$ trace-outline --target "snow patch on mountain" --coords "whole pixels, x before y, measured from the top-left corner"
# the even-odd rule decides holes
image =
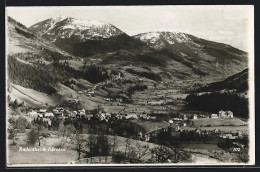
[[[139,39],[154,48],[161,48],[167,45],[172,45],[176,43],[188,43],[193,44],[197,46],[189,37],[188,35],[180,32],[173,32],[160,31],[156,32],[151,32],[139,34],[134,36],[134,37]]]
[[[31,29],[33,32],[47,39],[52,42],[54,42],[60,39],[69,39],[73,37],[74,42],[76,39],[78,42],[82,42],[88,40],[95,40],[100,39],[107,38],[121,34],[123,34],[123,32],[114,26],[110,24],[99,21],[93,20],[81,20],[68,17],[60,16],[59,17],[48,19],[32,26]]]

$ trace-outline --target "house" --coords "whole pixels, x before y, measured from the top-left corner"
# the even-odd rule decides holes
[[[64,109],[62,107],[58,107],[55,109],[53,109],[53,113],[58,116],[63,116]]]
[[[233,118],[233,112],[231,111],[227,111],[227,118]]]
[[[133,113],[129,113],[131,114],[128,114],[124,117],[127,119],[138,119],[138,118],[137,114]]]
[[[223,111],[221,110],[218,112],[219,116],[219,117],[224,118],[233,118],[233,112],[231,111]]]
[[[86,112],[85,114],[85,109],[81,109],[83,110],[78,110],[78,114],[80,117],[85,116]]]
[[[93,115],[91,114],[86,114],[84,117],[89,120],[91,120],[92,117],[93,119]]]
[[[162,105],[164,102],[160,100],[161,101],[152,101],[148,102],[148,105]]]
[[[195,113],[192,117],[192,119],[198,119],[197,115]]]
[[[143,119],[148,120],[150,116],[147,114],[142,114],[138,116],[140,117],[139,118]]]
[[[48,112],[44,114],[44,117],[48,117],[49,118],[54,117],[54,114],[52,112]]]
[[[156,116],[150,116],[149,119],[154,120],[156,119]]]
[[[219,117],[221,118],[225,118],[227,116],[225,111],[220,110],[218,113]]]
[[[174,121],[181,121],[183,119],[179,118],[173,118]]]
[[[70,114],[71,119],[72,118],[76,118],[78,113],[77,111],[72,111]]]
[[[184,113],[183,116],[183,120],[187,120],[187,117]]]
[[[117,103],[118,102],[122,102],[124,100],[121,98],[116,98]]]
[[[195,129],[195,133],[197,134],[201,134],[201,130],[199,129]]]
[[[144,138],[146,140],[144,141],[149,141],[150,139],[150,135],[149,134],[145,134]]]
[[[236,136],[231,135],[233,134],[227,133],[229,134],[225,134],[221,136],[220,137],[228,139],[236,139],[238,137]]]
[[[99,121],[100,119],[101,121],[106,120],[106,116],[105,113],[100,113],[102,114],[98,114]]]
[[[109,113],[105,113],[106,118],[111,118],[111,114]]]
[[[41,109],[37,112],[43,114],[47,112],[47,110],[45,109]]]
[[[218,114],[211,114],[211,118],[215,118],[214,119],[218,118]]]
[[[177,125],[175,129],[175,131],[180,131],[181,128]]]
[[[243,135],[242,131],[238,131],[238,133],[237,131],[235,135],[238,137],[242,137]]]
[[[33,117],[37,117],[38,115],[39,114],[35,111],[32,111],[26,114],[29,114],[27,115]]]
[[[216,128],[213,132],[216,134],[220,133],[219,132],[218,128],[217,130]]]
[[[38,117],[43,118],[43,114],[38,114]]]
[[[173,123],[173,120],[171,120],[167,121],[171,124]]]

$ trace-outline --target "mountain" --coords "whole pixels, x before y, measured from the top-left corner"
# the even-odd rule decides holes
[[[141,41],[135,39],[131,37],[126,34],[122,34],[108,38],[104,38],[103,40],[88,40],[82,43],[79,43],[73,44],[71,53],[77,56],[90,56],[98,54],[102,54],[114,52],[120,50],[126,50],[130,52],[142,52],[148,50],[152,50],[146,44]]]
[[[156,49],[160,49],[166,46],[169,46],[178,43],[190,43],[196,45],[189,37],[188,35],[183,33],[177,32],[146,32],[148,33],[144,33],[133,36],[134,38],[139,39],[147,44],[152,47]]]
[[[51,18],[35,24],[29,28],[31,32],[43,38],[52,42],[60,48],[68,52],[73,52],[73,48],[74,44],[85,42],[89,40],[101,40],[120,35],[125,33],[120,30],[111,24],[93,20],[80,20],[68,17],[58,17],[56,18]]]
[[[56,54],[60,54],[57,56],[63,56],[67,57],[71,55],[61,50],[49,41],[43,39],[29,30],[28,28],[19,22],[10,17],[8,17],[7,26],[7,36],[8,40],[7,49],[7,54],[12,55],[12,54],[21,53],[28,53],[28,52],[40,55],[42,53],[51,55],[52,53],[58,55]]]
[[[248,68],[244,70],[243,71],[229,77],[224,80],[219,82],[215,82],[203,87],[196,91],[218,91],[226,89],[232,90],[236,89],[239,92],[243,92],[248,90]]]
[[[136,39],[142,41],[147,45],[154,49],[155,49],[155,53],[152,53],[153,56],[157,56],[168,63],[165,65],[176,65],[172,68],[180,73],[185,73],[188,75],[192,73],[203,76],[209,76],[214,77],[218,76],[227,77],[239,72],[247,67],[248,54],[245,52],[226,44],[214,42],[196,37],[192,35],[178,32],[147,32],[149,33],[144,33],[133,36]],[[189,70],[191,70],[191,72],[186,71]],[[176,69],[177,65],[179,67]]]

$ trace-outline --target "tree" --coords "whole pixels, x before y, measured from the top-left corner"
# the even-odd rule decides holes
[[[105,135],[90,135],[88,139],[87,146],[88,144],[89,152],[87,153],[88,155],[88,157],[99,156],[108,156],[110,153],[111,149],[111,145],[107,136]]]
[[[9,125],[8,129],[9,133],[9,138],[12,139],[13,139],[13,144],[15,144],[15,139],[17,135],[18,132],[25,132],[26,127],[29,127],[27,126],[31,124],[25,119],[26,118],[20,116],[19,118],[15,120],[15,119],[16,118],[12,117],[8,119]]]
[[[14,118],[13,117],[8,119],[9,125],[8,129],[9,133],[9,138],[13,140],[13,143],[11,144],[15,145],[15,139],[17,135],[17,131],[18,132],[16,128],[16,122]]]
[[[25,118],[21,116],[16,120],[16,127],[19,131],[24,132],[26,128],[27,126],[28,128],[29,123],[26,118]]]
[[[58,130],[59,128],[60,122],[58,118],[58,117],[55,116],[52,120],[51,125],[51,126],[54,130]]]
[[[35,118],[37,119],[33,122],[32,133],[31,132],[28,136],[27,134],[28,139],[28,143],[32,143],[34,142],[29,140],[34,140],[36,139],[38,142],[38,146],[41,146],[41,140],[43,140],[42,133],[44,129],[44,123],[42,118]],[[34,136],[35,138],[33,138]]]
[[[132,146],[133,142],[131,139],[127,138],[126,140],[125,138],[125,149],[124,154],[125,158],[129,159],[131,162],[131,159],[135,159],[136,155],[135,148]]]
[[[18,102],[16,98],[13,104],[13,109],[17,109],[18,107]]]
[[[235,155],[235,158],[233,158],[233,161],[237,162],[241,162],[246,163],[249,161],[249,156],[248,149],[244,149],[240,148],[239,151],[234,151]]]
[[[111,141],[112,142],[111,147],[111,152],[112,156],[114,156],[118,147],[117,141],[117,137],[115,136],[114,135]]]
[[[140,161],[144,161],[147,156],[150,155],[149,147],[148,143],[147,145],[141,145],[139,141],[136,141],[136,149],[137,159]]]
[[[75,127],[71,124],[66,125],[62,124],[59,126],[59,131],[63,138],[65,138],[65,141],[67,141],[67,138],[70,138],[71,134],[75,133]]]
[[[152,149],[151,150],[152,157],[154,158],[157,163],[163,163],[170,162],[168,161],[172,158],[172,154],[170,150],[170,149],[162,145],[157,145],[159,146],[156,146]]]
[[[190,160],[191,156],[186,152],[183,150],[183,146],[177,141],[173,141],[175,142],[172,142],[171,146],[170,146],[173,153],[172,152],[173,156],[171,159],[173,160],[173,163],[177,163],[182,161],[186,161]]]
[[[80,131],[75,128],[75,130],[74,134],[71,134],[70,137],[71,141],[76,145],[76,150],[78,154],[78,161],[80,158],[82,153],[84,148],[85,148],[85,144],[86,144],[85,140],[82,135],[81,133],[80,135]]]
[[[33,145],[37,142],[38,134],[36,130],[34,129],[33,129],[27,133],[27,142],[29,145]]]

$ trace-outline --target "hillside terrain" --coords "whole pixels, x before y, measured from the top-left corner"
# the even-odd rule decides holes
[[[188,82],[178,86],[185,90],[189,88],[193,90],[215,81],[220,81],[238,72],[247,67],[247,53],[225,44],[204,40],[188,34],[176,32],[152,32],[139,34],[131,37],[111,24],[89,20],[84,21],[72,18],[61,17],[51,18],[35,24],[28,28],[8,16],[8,48],[10,57],[8,60],[9,82],[49,94],[57,93],[58,88],[56,84],[69,84],[68,80],[73,77],[77,80],[84,79],[93,84],[95,84],[112,79],[120,73],[120,78],[125,80],[119,88],[126,93],[129,86],[125,82],[134,82],[139,79],[146,81],[144,84],[152,85],[159,81],[171,83],[173,81],[181,81]],[[74,85],[73,89],[80,87]],[[208,89],[212,87],[207,85]]]
[[[204,92],[211,91],[218,91],[226,89],[227,90],[235,90],[239,92],[244,92],[248,90],[248,68],[244,70],[243,71],[229,77],[222,81],[218,82],[211,83],[206,86],[201,88],[196,91],[201,92],[206,91]]]

